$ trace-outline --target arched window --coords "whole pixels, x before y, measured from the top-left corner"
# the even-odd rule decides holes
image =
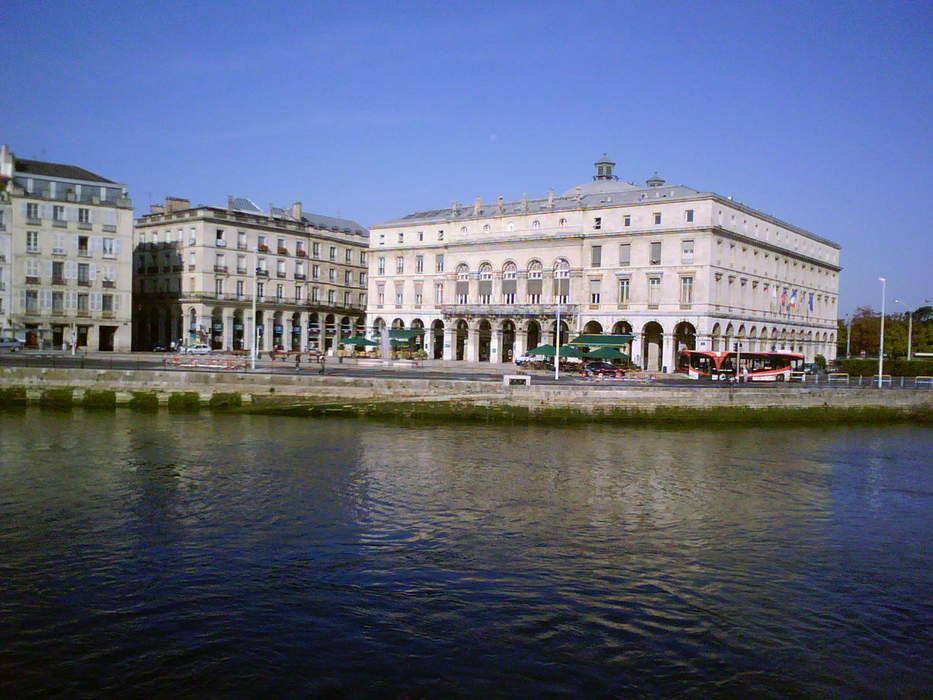
[[[528,279],[539,279],[542,277],[542,273],[543,267],[540,261],[533,260],[528,263]]]
[[[514,304],[516,300],[517,282],[517,267],[514,262],[508,261],[503,265],[502,274],[502,289],[503,303],[508,304]]]
[[[563,279],[565,278],[569,278],[570,274],[570,263],[565,259],[558,259],[555,264],[554,271],[555,278]]]
[[[504,264],[502,272],[503,276],[503,279],[515,279],[517,275],[517,267],[514,262],[509,261]]]
[[[565,218],[561,218],[559,221],[559,226],[563,226],[562,227],[567,225],[567,219]]]
[[[488,224],[484,224],[483,227],[483,231],[485,232],[489,232],[490,230],[490,225]]]
[[[536,230],[540,229],[541,225],[540,221],[535,219],[532,223],[531,228]]]
[[[456,272],[457,277],[456,288],[456,296],[458,304],[467,304],[469,296],[469,267],[464,263],[457,265]]]
[[[554,296],[557,304],[565,304],[569,302],[570,280],[570,263],[565,259],[559,259],[555,262],[554,271]]]
[[[542,295],[542,285],[543,283],[542,276],[543,267],[540,261],[533,260],[528,263],[527,270],[528,279],[526,288],[527,290],[527,301],[531,304],[540,304]]]
[[[491,303],[492,297],[492,285],[493,271],[492,266],[488,263],[482,263],[479,268],[479,297],[480,303],[485,304]]]
[[[481,280],[491,280],[493,273],[492,266],[488,263],[482,263],[479,269],[479,275]]]
[[[456,270],[457,280],[462,281],[469,280],[469,269],[468,264],[462,263],[457,266]]]

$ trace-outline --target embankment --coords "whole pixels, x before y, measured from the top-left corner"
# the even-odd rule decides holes
[[[933,422],[933,389],[912,390],[781,385],[729,387],[705,387],[658,384],[649,386],[569,385],[505,386],[487,381],[473,381],[247,373],[36,368],[0,367],[0,406],[36,404],[59,408],[74,406],[107,409],[123,406],[150,411],[162,406],[174,411],[210,409],[309,416],[325,415],[367,416],[429,421],[592,422],[738,423],[776,422],[789,423],[908,421]]]

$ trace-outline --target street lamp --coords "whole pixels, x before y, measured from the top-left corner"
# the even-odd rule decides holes
[[[885,302],[886,278],[880,277],[879,280],[882,284],[881,322],[880,333],[879,363],[878,378],[878,388],[882,389],[883,362],[884,358],[884,340],[885,318]]]
[[[254,281],[252,299],[252,327],[251,360],[251,369],[255,370],[256,366],[258,337],[257,312],[257,297],[258,285],[259,267],[254,267]]]

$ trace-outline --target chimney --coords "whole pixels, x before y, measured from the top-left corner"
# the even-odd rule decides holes
[[[454,200],[452,204],[452,212],[453,216],[459,216],[461,211],[461,206],[459,201]]]
[[[498,213],[504,213],[504,198],[501,194],[497,199],[497,209]]]
[[[526,213],[529,211],[529,206],[527,193],[523,193],[521,204],[522,211]]]
[[[163,214],[165,211],[165,205],[151,204],[150,207],[150,214],[154,215]]]
[[[230,212],[234,211],[235,207],[234,206],[234,197],[229,195],[228,194],[227,201],[227,208],[228,212]]]
[[[553,208],[554,204],[554,198],[555,194],[553,189],[549,189],[548,194],[548,202],[547,204],[548,208]]]
[[[184,210],[192,208],[191,207],[190,201],[186,199],[174,197],[166,197],[165,204],[165,213],[171,213]]]
[[[291,205],[291,217],[297,221],[301,221],[303,217],[302,202],[296,202]]]
[[[482,202],[480,197],[476,197],[474,201],[473,214],[474,216],[478,216],[481,212]]]

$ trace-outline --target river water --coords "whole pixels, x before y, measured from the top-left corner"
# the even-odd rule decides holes
[[[345,697],[565,696],[580,697],[919,697],[933,685],[933,536],[933,431],[919,427],[699,430],[639,428],[423,427],[364,421],[247,416],[28,411],[0,414],[0,690],[3,696]]]

